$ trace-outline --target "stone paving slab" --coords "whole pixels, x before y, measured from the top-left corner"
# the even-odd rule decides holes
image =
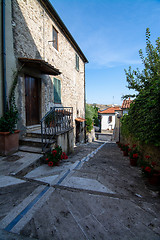
[[[28,168],[39,160],[42,156],[42,154],[36,154],[24,152],[18,151],[16,153],[6,157],[0,157],[0,175],[13,175],[13,176],[19,173]],[[14,159],[15,156],[18,159],[15,161],[10,161],[10,159]]]
[[[71,177],[67,179],[65,179],[61,185],[60,183],[60,185],[72,188],[77,187],[75,188],[89,190],[93,191],[97,191],[102,192],[109,193],[113,194],[114,192],[110,190],[110,189],[106,187],[102,184],[96,180],[92,179],[77,177]]]
[[[12,233],[6,232],[8,231],[2,230],[0,228],[0,240],[35,240],[37,239],[30,238],[23,236]]]
[[[10,185],[6,187],[1,187],[0,190],[0,220],[1,220],[11,211],[16,207],[19,206],[20,203],[37,188],[38,184],[36,183],[25,182],[23,183],[14,185]],[[2,226],[2,224],[0,224],[0,229]]]
[[[102,142],[95,142],[93,143],[89,143],[81,145],[79,145],[76,147],[75,147],[74,151],[75,152],[70,155],[68,160],[63,160],[60,164],[60,166],[56,166],[52,168],[45,164],[38,167],[26,174],[24,177],[28,179],[33,179],[39,181],[41,181],[53,185],[57,183],[58,182],[58,178],[55,182],[57,176],[64,175],[60,173],[66,172],[70,169],[73,169],[78,163],[80,161],[85,157],[88,156],[99,147],[104,143]]]
[[[29,223],[21,230],[21,234],[34,237],[40,239],[106,239],[146,239],[159,240],[160,236],[156,232],[157,225],[151,225],[155,217],[151,214],[147,213],[136,205],[128,200],[108,197],[101,195],[90,194],[82,192],[63,190],[57,189],[46,202],[43,206],[40,212],[37,212]],[[44,215],[47,220],[47,222],[42,219]]]
[[[19,183],[23,183],[26,181],[19,179],[9,176],[0,176],[0,188],[5,187],[12,185],[21,184]]]
[[[28,237],[45,240],[50,239],[103,239],[107,240],[124,239],[142,240],[146,239],[155,240],[160,240],[160,221],[159,217],[160,207],[160,202],[159,191],[154,191],[148,188],[145,183],[138,168],[130,166],[128,158],[124,157],[116,145],[112,143],[107,143],[103,145],[99,142],[91,144],[87,144],[83,146],[69,158],[69,161],[56,168],[50,168],[46,165],[42,168],[36,169],[28,174],[32,182],[40,180],[45,183],[49,182],[49,186],[43,187],[48,189],[44,197],[39,200],[24,216],[13,228],[12,231]]]

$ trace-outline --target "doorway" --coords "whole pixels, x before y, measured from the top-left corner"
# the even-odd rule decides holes
[[[26,116],[26,125],[28,126],[35,125],[40,123],[40,119],[41,95],[40,97],[41,89],[41,83],[40,79],[29,76],[25,76],[25,98]]]

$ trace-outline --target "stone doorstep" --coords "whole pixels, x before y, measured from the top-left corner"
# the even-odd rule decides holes
[[[35,125],[29,126],[26,127],[27,132],[36,131],[37,130],[41,130],[41,125],[39,124]]]

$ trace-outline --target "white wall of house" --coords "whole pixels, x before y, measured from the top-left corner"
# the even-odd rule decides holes
[[[115,125],[115,114],[101,114],[102,118],[101,119],[101,130],[109,130],[107,129],[111,130],[114,129]],[[110,117],[112,117],[112,121],[110,121]]]

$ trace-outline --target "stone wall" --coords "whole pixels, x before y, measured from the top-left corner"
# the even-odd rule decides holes
[[[61,106],[66,107],[73,107],[73,120],[77,117],[85,118],[85,105],[84,107],[85,91],[84,87],[85,85],[85,63],[79,56],[79,71],[76,70],[76,63],[75,56],[77,52],[66,37],[55,20],[51,16],[44,8],[41,4],[39,0],[12,0],[13,28],[15,58],[21,57],[37,59],[43,59],[56,68],[62,73],[58,76],[55,77],[61,81],[61,99],[62,101]],[[53,81],[54,76],[41,75],[40,77],[42,82],[41,91],[41,117],[43,117],[50,108],[54,106]],[[24,95],[23,88],[24,90],[24,77],[25,73],[32,75],[35,74],[29,70],[23,69],[20,79],[21,91],[19,94]],[[19,107],[22,119],[22,125],[25,125],[25,100],[23,96],[20,96],[22,101]],[[58,51],[53,47],[52,38],[52,32],[53,26],[58,32]],[[40,73],[37,73],[38,78]],[[75,120],[73,122],[75,127]]]
[[[57,145],[62,146],[62,151],[63,151],[67,154],[69,154],[73,152],[74,148],[74,143],[73,138],[74,140],[73,135],[74,137],[73,128],[72,130],[64,132],[64,133],[57,135],[56,136],[56,141]]]

